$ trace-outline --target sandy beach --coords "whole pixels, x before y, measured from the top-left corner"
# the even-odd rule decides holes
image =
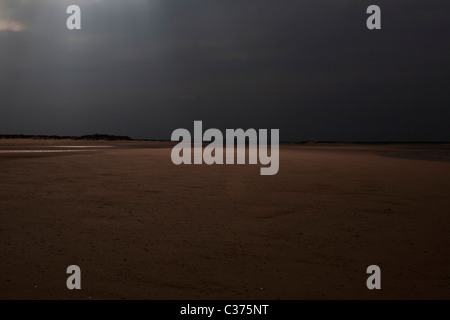
[[[170,160],[171,142],[138,142],[31,140],[0,140],[0,299],[450,299],[450,145],[441,144],[369,145],[323,144],[280,145],[280,171],[274,176],[259,175],[260,165],[174,165]],[[66,268],[70,265],[80,265],[82,276],[82,290],[68,290]],[[366,268],[370,265],[379,265],[382,273],[382,290],[368,290]]]

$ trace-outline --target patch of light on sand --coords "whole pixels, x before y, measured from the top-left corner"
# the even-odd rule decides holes
[[[52,146],[50,147],[57,148],[81,148],[79,149],[86,148],[113,148],[113,146]]]
[[[26,30],[26,26],[21,23],[17,21],[5,20],[0,20],[0,31],[7,31],[18,32]]]

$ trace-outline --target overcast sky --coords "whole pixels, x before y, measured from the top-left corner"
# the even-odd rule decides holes
[[[130,136],[134,138],[156,138],[169,139],[172,131],[178,128],[192,129],[194,120],[203,120],[205,128],[255,128],[280,129],[280,139],[286,141],[309,140],[343,140],[348,141],[377,140],[450,140],[450,1],[416,0],[383,1],[339,0],[71,0],[0,0],[0,134],[10,133],[76,135],[103,133]],[[382,10],[382,30],[370,31],[366,28],[366,8],[371,4],[378,4]],[[66,26],[66,9],[71,4],[80,5],[82,13],[82,31],[69,31]]]

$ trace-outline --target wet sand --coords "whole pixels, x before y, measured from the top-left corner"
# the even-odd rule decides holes
[[[259,175],[260,165],[175,166],[170,159],[170,143],[158,142],[64,141],[0,140],[0,151],[22,150],[80,150],[76,152],[4,152],[0,154],[0,299],[432,299],[450,299],[450,162],[445,161],[450,145],[282,145],[280,151],[280,172],[274,176]],[[371,291],[366,288],[366,267],[373,264],[380,265],[382,274],[382,290]],[[83,290],[66,289],[66,268],[73,264],[81,266]],[[62,146],[91,146],[91,148],[62,148]]]

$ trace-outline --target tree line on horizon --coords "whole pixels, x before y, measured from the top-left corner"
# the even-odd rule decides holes
[[[78,136],[69,136],[47,135],[36,135],[14,134],[4,134],[0,136],[0,138],[5,139],[26,139],[45,140],[49,139],[60,140],[96,140],[127,141],[131,141],[135,139],[133,139],[127,136],[120,136],[104,134],[97,134]]]

